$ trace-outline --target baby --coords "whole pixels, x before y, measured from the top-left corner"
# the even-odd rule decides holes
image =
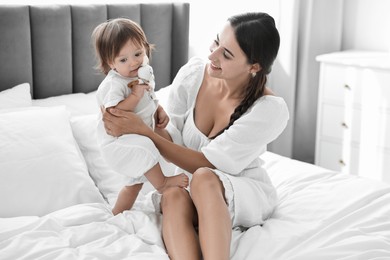
[[[92,34],[99,63],[99,68],[106,76],[99,86],[96,94],[98,105],[104,109],[115,108],[134,112],[148,125],[154,129],[157,120],[158,127],[165,128],[169,121],[168,115],[158,103],[154,91],[154,80],[153,69],[148,63],[152,47],[147,41],[145,34],[139,25],[131,20],[123,18],[117,18],[103,23],[97,26]],[[185,173],[168,177],[164,175],[159,164],[160,154],[152,141],[146,137],[134,134],[124,135],[117,138],[107,134],[105,130],[101,115],[98,120],[98,141],[106,161],[115,171],[128,177],[128,183],[119,193],[118,198],[112,210],[114,215],[122,212],[131,209],[144,182],[149,181],[160,194],[167,188],[172,186],[187,187],[189,180]]]

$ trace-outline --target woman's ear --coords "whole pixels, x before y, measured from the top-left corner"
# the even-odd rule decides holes
[[[261,71],[262,68],[259,63],[255,63],[251,65],[250,73],[256,73],[260,71]]]

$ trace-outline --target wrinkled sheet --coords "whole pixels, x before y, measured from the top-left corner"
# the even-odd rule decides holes
[[[36,217],[24,217],[0,220],[0,259],[83,259],[169,259],[165,251],[161,237],[160,220],[158,215],[136,210],[128,211],[113,217],[109,208],[102,204],[81,204],[60,210],[40,218]]]
[[[386,184],[345,174],[337,173],[306,163],[280,156],[267,152],[262,158],[264,159],[271,178],[278,191],[279,201],[277,208],[272,217],[262,227],[258,226],[251,228],[245,232],[235,231],[233,245],[232,259],[289,259],[304,260],[365,259],[390,259],[390,186]]]
[[[231,250],[231,259],[237,260],[282,259],[325,259],[390,259],[390,186],[383,183],[334,172],[309,164],[290,159],[268,152],[261,157],[265,160],[271,178],[278,191],[279,201],[273,216],[262,226],[255,226],[245,230],[237,229],[233,231]],[[102,204],[82,204],[63,209],[42,217],[24,217],[0,219],[0,259],[160,259],[168,259],[161,235],[161,216],[154,213],[148,195],[139,197],[134,209],[115,216],[111,214],[109,206]]]

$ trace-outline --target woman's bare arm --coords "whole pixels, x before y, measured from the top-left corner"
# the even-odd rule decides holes
[[[114,136],[118,136],[131,133],[143,135],[149,137],[154,143],[160,152],[162,156],[179,167],[191,173],[201,167],[206,167],[215,168],[202,153],[174,143],[165,129],[159,129],[155,132],[147,126],[144,123],[138,116],[131,112],[124,111],[117,109],[112,109],[107,113],[102,114],[107,133]]]
[[[172,142],[173,141],[170,135],[165,129],[159,128],[156,127],[154,131],[156,133],[167,140]]]
[[[173,163],[179,167],[191,173],[192,173],[196,170],[201,167],[206,167],[215,168],[206,158],[203,153],[196,151],[174,143],[166,139],[160,135],[152,131],[146,135],[151,139],[159,150],[162,155],[169,161]]]

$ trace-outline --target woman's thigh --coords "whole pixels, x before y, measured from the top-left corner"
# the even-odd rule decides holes
[[[221,203],[225,204],[229,212],[230,218],[232,221],[234,217],[233,189],[231,184],[228,178],[225,174],[219,171],[208,168],[200,168],[194,172],[192,179],[190,184],[191,196],[199,212],[203,208],[207,211],[212,199],[212,203]]]

